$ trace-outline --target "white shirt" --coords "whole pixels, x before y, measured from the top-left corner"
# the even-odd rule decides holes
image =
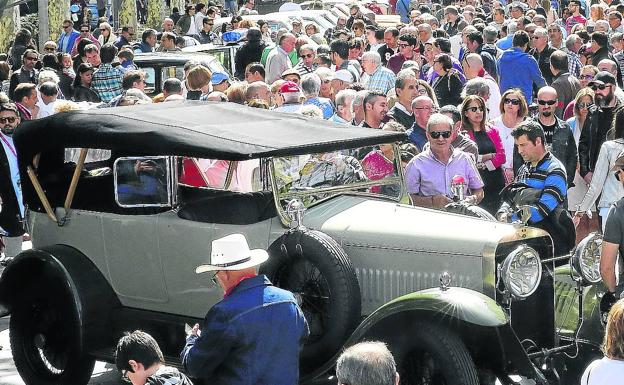
[[[16,195],[21,216],[24,217],[24,207],[23,203],[19,169],[18,166],[17,157],[15,154],[15,148],[12,137],[6,135],[2,133],[0,133],[1,138],[0,139],[8,161],[13,187]]]
[[[498,85],[495,81],[490,78],[483,78],[489,87],[490,94],[489,98],[487,102],[487,107],[489,111],[488,114],[489,119],[493,119],[497,118],[501,115],[500,110],[501,93]]]
[[[186,35],[189,36],[195,35],[198,34],[197,26],[195,21],[195,17],[190,17],[190,26],[188,31]]]
[[[278,12],[300,11],[302,10],[301,6],[299,4],[292,2],[286,2],[279,7]]]
[[[514,139],[512,135],[513,128],[508,127],[503,123],[501,114],[498,117],[492,120],[492,125],[498,129],[499,133],[505,152],[506,160],[503,166],[506,169],[513,168]]]
[[[604,357],[602,359],[593,361],[586,369],[581,379],[580,385],[617,385],[622,384],[622,380],[624,377],[624,361],[620,360],[615,360]]]

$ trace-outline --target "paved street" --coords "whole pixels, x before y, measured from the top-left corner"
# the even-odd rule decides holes
[[[0,385],[24,385],[15,367],[11,353],[9,338],[9,317],[0,318],[0,346],[2,346],[2,350],[0,350]],[[125,384],[120,379],[120,373],[110,364],[101,362],[97,362],[92,379],[89,383],[91,385],[116,385]]]

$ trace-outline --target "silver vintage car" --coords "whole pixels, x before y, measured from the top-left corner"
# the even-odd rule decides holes
[[[58,114],[22,124],[15,134],[33,248],[18,255],[0,276],[0,316],[11,315],[10,336],[16,367],[27,385],[88,383],[96,359],[112,361],[116,340],[125,332],[140,328],[156,337],[170,364],[179,364],[178,354],[184,343],[185,324],[197,323],[222,296],[219,288],[193,270],[209,260],[211,240],[233,233],[244,233],[252,247],[269,249],[270,259],[261,269],[275,284],[294,292],[310,324],[311,334],[301,354],[301,383],[317,383],[331,377],[336,357],[344,347],[363,340],[385,340],[396,357],[402,383],[464,385],[503,383],[547,383],[570,372],[570,362],[559,358],[568,355],[584,361],[596,354],[601,332],[595,305],[601,293],[597,263],[600,237],[587,240],[566,265],[556,270],[551,237],[543,230],[410,206],[405,187],[398,144],[406,138],[400,133],[338,125],[293,114],[283,114],[227,103],[200,103],[187,101]],[[370,174],[354,156],[383,146],[392,149],[386,172]]]

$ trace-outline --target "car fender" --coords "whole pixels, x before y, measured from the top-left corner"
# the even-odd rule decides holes
[[[45,290],[45,280],[52,279],[59,279],[64,281],[69,289],[80,327],[80,337],[81,348],[90,350],[107,346],[110,341],[110,321],[111,309],[120,306],[118,299],[108,282],[91,260],[74,248],[64,245],[53,245],[38,249],[27,250],[21,253],[7,266],[0,277],[0,317],[10,314],[13,306],[21,300],[22,288],[34,285],[39,289]]]
[[[409,327],[417,320],[428,320],[447,327],[455,331],[464,342],[473,355],[477,366],[484,367],[498,373],[516,373],[531,378],[535,378],[535,369],[510,325],[507,313],[493,299],[473,290],[462,288],[450,288],[445,290],[434,288],[411,293],[397,298],[379,308],[362,321],[345,344],[345,347],[367,340],[380,340],[386,342],[396,358],[407,352],[409,340]],[[313,378],[327,371],[334,365],[339,353],[331,361],[307,378]]]

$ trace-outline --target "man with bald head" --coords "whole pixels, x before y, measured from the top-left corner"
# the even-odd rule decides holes
[[[292,68],[292,64],[288,55],[294,50],[296,43],[296,37],[290,33],[284,33],[279,40],[279,45],[270,51],[267,57],[265,69],[266,69],[266,77],[267,83],[272,83],[276,80],[280,79],[283,72],[288,69]]]
[[[429,118],[437,109],[434,105],[433,100],[427,96],[419,96],[414,99],[411,106],[414,118],[414,123],[411,128],[406,131],[407,134],[410,141],[416,145],[419,151],[422,151],[425,144],[427,143],[428,139],[426,135],[426,129]]]
[[[489,111],[488,118],[493,119],[500,115],[500,108],[499,104],[501,99],[501,93],[497,82],[484,68],[482,57],[476,53],[470,53],[465,56],[462,65],[464,69],[464,73],[467,79],[467,81],[478,77],[483,79],[487,84],[490,92],[490,96],[486,102],[487,107]]]
[[[256,81],[249,84],[246,90],[246,101],[248,104],[251,100],[258,99],[265,101],[269,106],[273,106],[273,97],[270,88],[268,84],[262,81]]]
[[[568,187],[570,186],[574,179],[576,167],[578,160],[576,143],[571,129],[569,125],[555,114],[556,109],[559,102],[557,92],[553,87],[547,86],[541,88],[538,92],[537,97],[537,101],[539,112],[536,120],[543,128],[545,135],[545,141],[546,149],[552,153],[564,166],[566,171]],[[522,163],[519,154],[514,153],[514,165],[518,165],[518,168]]]

